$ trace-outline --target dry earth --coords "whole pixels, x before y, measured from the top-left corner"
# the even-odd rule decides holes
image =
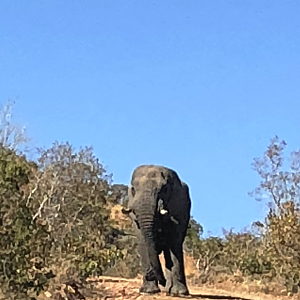
[[[85,294],[87,296],[86,300],[97,300],[101,299],[110,300],[114,299],[119,300],[123,299],[132,300],[155,300],[153,299],[164,300],[181,299],[180,298],[169,296],[164,293],[152,295],[142,295],[139,293],[139,289],[141,282],[141,278],[133,279],[128,279],[113,277],[102,277],[92,279],[89,281],[91,285],[89,291],[90,295]],[[206,300],[210,299],[237,300],[273,300],[278,299],[282,300],[291,299],[296,299],[296,298],[285,296],[276,297],[271,295],[256,294],[241,292],[235,292],[233,291],[229,292],[225,290],[211,288],[190,286],[189,285],[190,295],[182,299],[201,299]]]
[[[119,300],[123,299],[130,300],[161,300],[184,299],[194,300],[192,299],[213,300],[211,299],[229,300],[299,300],[300,298],[296,296],[277,296],[258,293],[236,292],[232,291],[232,288],[228,287],[226,290],[222,289],[203,287],[189,286],[190,295],[182,298],[169,296],[163,293],[152,295],[143,295],[139,293],[139,288],[141,284],[141,278],[133,279],[127,279],[115,277],[101,276],[101,277],[89,279],[86,287],[80,290],[80,297],[74,290],[70,291],[68,299],[77,300],[81,299],[88,300],[110,300],[114,299]],[[37,298],[40,300],[49,300],[53,299],[50,293],[45,292]],[[4,297],[0,294],[0,299],[5,299]],[[231,291],[227,290],[229,288]]]

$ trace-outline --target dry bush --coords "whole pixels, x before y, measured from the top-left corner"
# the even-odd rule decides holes
[[[270,276],[279,282],[283,282],[288,292],[297,292],[300,284],[300,220],[299,208],[300,200],[299,186],[300,178],[300,151],[292,151],[289,161],[285,163],[284,158],[285,141],[280,141],[278,137],[274,137],[267,149],[262,158],[254,160],[253,166],[255,171],[260,175],[261,179],[260,185],[251,193],[260,201],[267,199],[269,207],[269,212],[266,218],[262,233],[262,237],[265,244],[264,252],[269,261],[272,266]]]
[[[12,113],[15,102],[10,100],[0,108],[0,144],[7,149],[13,150],[19,153],[18,151],[23,152],[29,150],[28,143],[30,139],[29,138],[26,133],[25,127],[20,125],[15,122],[12,122]]]
[[[300,192],[299,186],[300,180],[300,150],[292,152],[289,161],[285,162],[284,157],[285,142],[274,137],[264,154],[262,158],[255,158],[252,166],[262,179],[259,185],[250,195],[261,201],[267,200],[269,211],[263,222],[255,222],[254,226],[255,232],[248,232],[234,233],[230,231],[224,231],[224,238],[212,237],[196,240],[192,244],[192,255],[198,260],[199,274],[197,278],[198,282],[215,284],[225,282],[250,287],[255,290],[259,290],[269,293],[279,294],[290,293],[298,293],[300,282]]]
[[[91,148],[82,149],[76,153],[68,143],[64,144],[55,143],[52,148],[42,152],[38,160],[40,172],[37,172],[35,182],[31,189],[28,200],[37,199],[36,213],[33,217],[46,223],[50,232],[56,249],[63,254],[73,255],[74,263],[78,264],[82,274],[99,275],[113,256],[118,254],[116,250],[113,246],[114,239],[112,229],[109,222],[110,211],[108,204],[114,200],[110,193],[109,177],[105,175],[105,171],[92,152]]]
[[[116,261],[124,256],[121,250],[115,245],[119,232],[113,228],[110,219],[110,209],[118,200],[118,196],[111,191],[111,180],[98,160],[93,154],[91,148],[80,149],[77,153],[68,143],[64,144],[55,143],[50,149],[40,151],[40,156],[36,164],[27,162],[26,158],[16,154],[14,151],[3,148],[0,152],[0,189],[1,193],[0,230],[1,239],[0,258],[0,277],[2,289],[7,299],[33,299],[43,290],[48,288],[54,296],[60,298],[61,286],[73,280],[82,280],[92,275],[100,275]]]
[[[115,205],[111,211],[111,220],[113,225],[116,229],[120,230],[119,235],[117,240],[116,238],[115,244],[120,251],[121,251],[123,255],[122,260],[116,261],[114,265],[107,269],[104,274],[110,276],[114,276],[128,278],[135,278],[141,272],[141,268],[140,259],[138,251],[138,241],[131,222],[130,219],[121,212],[123,206],[119,205]],[[124,190],[124,186],[122,186],[123,192]]]

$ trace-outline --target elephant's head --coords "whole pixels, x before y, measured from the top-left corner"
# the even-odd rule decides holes
[[[131,184],[129,187],[129,196],[128,209],[122,211],[125,213],[130,214],[131,219],[135,221],[142,234],[148,250],[148,257],[154,271],[156,278],[163,286],[165,282],[155,245],[155,220],[161,215],[168,214],[168,205],[172,197],[174,186],[182,185],[178,176],[174,171],[173,171],[164,167],[154,166],[141,166],[136,168],[132,176]]]

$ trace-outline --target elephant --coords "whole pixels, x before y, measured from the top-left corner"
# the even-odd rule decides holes
[[[139,244],[139,251],[143,273],[143,282],[140,288],[140,293],[157,293],[161,291],[158,284],[162,285],[168,294],[177,296],[189,294],[186,282],[184,268],[183,245],[187,230],[190,218],[191,202],[188,185],[181,181],[176,171],[166,167],[157,165],[140,165],[134,169],[128,191],[128,201],[127,208],[122,209],[123,214],[129,216],[137,233]],[[163,253],[165,260],[165,275],[164,273],[159,258],[160,253]]]

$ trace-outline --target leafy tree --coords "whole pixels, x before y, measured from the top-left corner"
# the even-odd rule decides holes
[[[111,209],[119,200],[119,195],[111,191],[111,175],[106,174],[105,170],[93,153],[92,148],[83,148],[76,152],[69,143],[61,144],[56,142],[50,149],[39,149],[40,154],[36,163],[28,162],[25,157],[18,154],[14,151],[4,147],[0,147],[0,282],[2,291],[7,299],[35,299],[41,291],[48,288],[54,298],[68,293],[60,288],[72,280],[80,281],[91,275],[100,275],[105,270],[113,265],[115,261],[123,257],[123,253],[115,244],[120,233],[113,228],[110,218]]]
[[[111,264],[111,260],[117,259],[121,254],[113,244],[116,237],[110,223],[110,209],[117,201],[115,196],[110,190],[111,175],[107,175],[105,170],[93,153],[91,148],[86,147],[76,152],[69,143],[61,144],[55,142],[51,148],[46,150],[39,149],[40,155],[38,161],[39,171],[37,172],[29,193],[28,199],[34,203],[36,212],[33,218],[46,223],[57,252],[57,258],[60,254],[63,259],[71,260],[73,265],[79,265],[79,276],[100,275],[106,267]]]
[[[256,158],[253,163],[253,168],[261,176],[261,181],[258,187],[250,194],[258,200],[262,201],[266,199],[269,207],[269,211],[265,220],[263,237],[265,244],[265,250],[272,265],[273,271],[273,275],[283,280],[288,291],[297,291],[300,281],[300,206],[300,191],[299,187],[300,179],[300,150],[293,151],[290,156],[289,162],[285,163],[284,156],[284,150],[286,146],[286,142],[275,136],[270,143],[262,158]]]
[[[25,157],[18,155],[13,151],[0,146],[0,281],[2,293],[5,295],[6,299],[30,299],[41,291],[48,281],[52,276],[52,272],[45,268],[45,261],[42,254],[46,247],[52,243],[44,240],[48,238],[47,227],[32,221],[32,211],[25,198],[22,189],[30,180],[32,173],[32,165],[26,161]]]

